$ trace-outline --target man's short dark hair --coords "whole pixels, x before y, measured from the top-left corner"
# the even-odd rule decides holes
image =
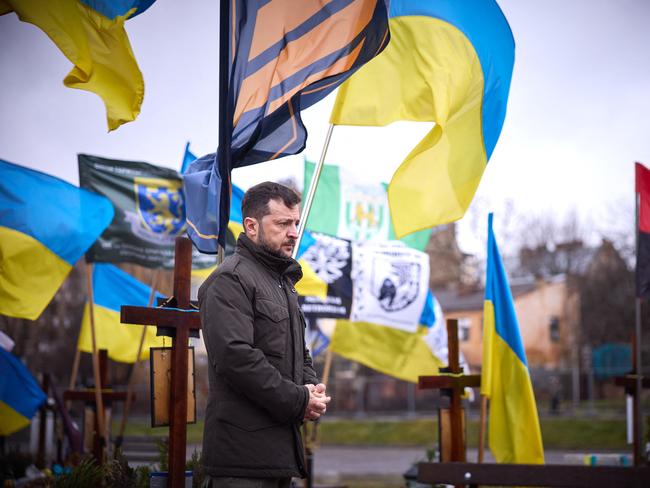
[[[242,218],[251,217],[260,220],[266,215],[270,213],[268,204],[270,200],[281,200],[285,206],[291,208],[300,203],[301,199],[300,195],[295,191],[288,187],[278,183],[268,181],[256,185],[247,190],[242,200]]]

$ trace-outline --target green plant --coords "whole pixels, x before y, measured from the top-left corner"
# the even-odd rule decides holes
[[[133,487],[136,488],[149,488],[151,469],[149,466],[141,466],[136,468],[135,469],[135,479]]]
[[[92,457],[86,457],[68,474],[64,474],[54,479],[53,488],[69,488],[96,487],[101,486],[104,473],[104,471],[96,462]]]
[[[169,446],[168,438],[157,440],[156,444],[159,456],[159,470],[164,472],[168,471]]]
[[[117,448],[115,454],[114,459],[107,463],[104,468],[105,480],[106,487],[125,488],[134,486],[136,478],[134,469],[130,467],[120,448]]]
[[[205,472],[203,466],[201,452],[194,450],[192,454],[191,459],[187,461],[186,466],[186,470],[191,470],[193,474],[192,473],[193,484],[193,488],[199,488],[202,486],[205,479]]]
[[[437,448],[435,447],[430,447],[425,450],[425,461],[428,462],[438,462],[439,460],[439,452]]]

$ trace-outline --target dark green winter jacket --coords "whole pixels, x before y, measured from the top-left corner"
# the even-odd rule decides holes
[[[212,476],[257,477],[305,476],[305,465],[299,428],[301,424],[309,396],[306,384],[318,382],[304,338],[305,322],[299,307],[295,284],[302,276],[300,265],[293,259],[279,257],[267,252],[241,233],[235,254],[227,258],[199,289],[199,297],[203,334],[209,361],[209,396],[206,411],[203,444],[203,461],[207,473]]]

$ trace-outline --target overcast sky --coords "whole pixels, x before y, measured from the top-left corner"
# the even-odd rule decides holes
[[[633,162],[650,160],[650,2],[641,0],[503,0],[498,1],[512,27],[516,44],[516,60],[505,125],[472,207],[473,219],[482,223],[478,229],[466,218],[461,228],[462,245],[470,252],[484,239],[484,215],[494,209],[497,229],[504,202],[511,201],[517,213],[565,215],[575,208],[583,221],[598,230],[633,228]],[[108,157],[142,161],[179,168],[186,140],[198,156],[215,150],[218,137],[218,2],[207,0],[186,2],[158,0],[149,10],[126,24],[130,39],[145,80],[145,98],[139,118],[108,135],[103,104],[95,94],[63,87],[62,81],[72,65],[37,27],[19,21],[13,13],[0,18],[0,158],[78,183],[76,154],[82,152]],[[389,181],[393,171],[432,124],[395,124],[382,129],[335,127],[327,163],[344,165],[362,178]],[[291,176],[302,182],[302,155],[234,171],[234,182],[244,188],[260,181]],[[303,114],[309,133],[305,155],[315,161],[321,152],[333,99],[332,95]]]

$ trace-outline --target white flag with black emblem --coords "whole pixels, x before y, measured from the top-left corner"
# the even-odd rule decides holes
[[[416,332],[428,291],[429,273],[429,259],[427,254],[408,247],[397,241],[372,243],[354,243],[352,265],[353,296],[350,320],[357,322],[366,322],[383,325],[410,332]]]

